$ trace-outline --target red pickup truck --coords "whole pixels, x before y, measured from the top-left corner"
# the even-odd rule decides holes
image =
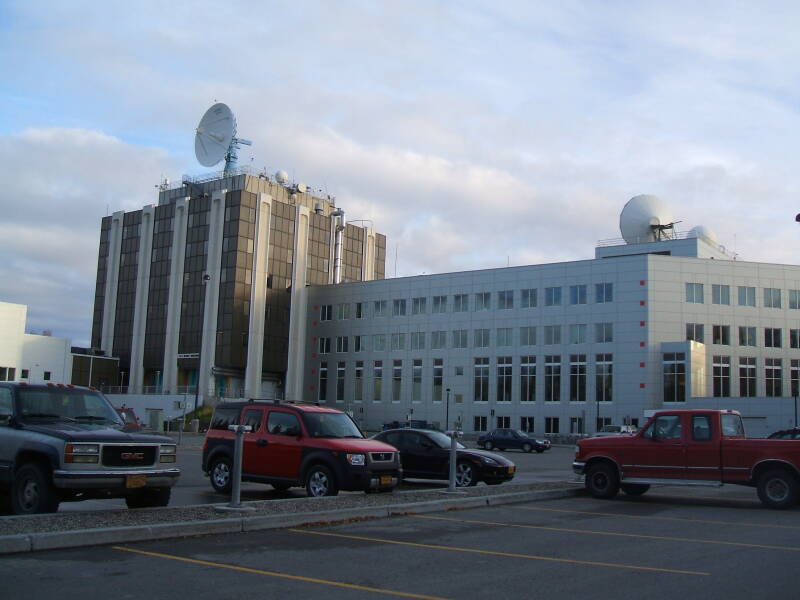
[[[665,410],[655,413],[637,434],[581,439],[575,448],[574,473],[585,477],[585,487],[594,498],[613,498],[621,488],[626,494],[636,496],[644,494],[652,484],[700,486],[721,486],[727,483],[756,487],[760,501],[768,507],[782,509],[796,505],[800,497],[800,440],[746,439],[740,413],[730,410]]]

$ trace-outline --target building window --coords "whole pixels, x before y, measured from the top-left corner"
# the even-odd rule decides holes
[[[569,327],[569,344],[579,344],[586,343],[587,339],[587,324],[570,324]]]
[[[446,331],[433,331],[431,334],[431,349],[441,349],[446,347]]]
[[[350,311],[350,307],[349,303],[341,303],[336,305],[336,320],[345,320],[349,319]]]
[[[570,417],[570,433],[575,434],[580,434],[584,433],[583,424],[583,417]]]
[[[530,433],[534,433],[534,417],[530,416],[520,416],[520,428],[523,432]]]
[[[587,375],[586,364],[586,354],[574,354],[570,356],[570,402],[586,402],[586,379]]]
[[[764,328],[764,343],[765,347],[778,348],[782,347],[782,341],[781,336],[782,330],[779,328]]]
[[[512,341],[512,328],[497,328],[497,346],[500,347],[511,346],[513,342]]]
[[[50,381],[51,379],[51,372],[49,371],[44,371],[43,378],[44,381]]]
[[[596,431],[600,431],[606,426],[611,424],[611,417],[599,417],[599,415],[596,419]]]
[[[392,399],[391,401],[395,403],[400,402],[402,389],[401,385],[402,381],[402,360],[393,360],[392,379]]]
[[[418,350],[425,349],[425,342],[426,332],[413,332],[410,334],[411,340],[411,350]]]
[[[536,356],[521,356],[520,373],[520,390],[521,394],[520,399],[521,402],[533,402],[536,398]]]
[[[318,400],[321,402],[325,402],[327,399],[327,385],[328,373],[327,362],[320,363],[319,376],[319,381]]]
[[[686,291],[686,302],[693,303],[703,303],[704,299],[703,288],[703,284],[699,283],[685,283]]]
[[[788,290],[789,304],[789,309],[800,309],[800,290]]]
[[[363,402],[363,389],[364,367],[364,361],[356,361],[355,366],[354,391],[354,402]]]
[[[536,307],[538,302],[537,293],[537,289],[522,289],[521,292],[521,304],[520,302],[522,308],[531,308]]]
[[[366,310],[364,302],[356,302],[355,305],[355,318],[358,319],[364,318]]]
[[[790,329],[790,347],[794,349],[800,348],[800,329]]]
[[[336,402],[344,402],[345,380],[346,362],[338,362],[337,365],[336,390]]]
[[[608,343],[613,342],[613,323],[595,323],[595,342],[600,343]]]
[[[496,366],[497,376],[497,402],[511,402],[512,398],[513,367],[511,357],[498,357]]]
[[[421,402],[422,382],[422,359],[414,359],[412,363],[412,402]]]
[[[468,344],[467,335],[467,330],[464,329],[460,330],[453,330],[452,335],[453,342],[452,345],[453,348],[467,348]]]
[[[319,354],[325,354],[330,353],[331,349],[331,338],[327,337],[320,337],[319,340]]]
[[[685,402],[686,398],[686,380],[685,375],[686,371],[685,358],[685,353],[664,353],[663,358],[663,384],[664,402]]]
[[[433,376],[432,380],[433,384],[432,393],[432,398],[433,402],[441,402],[443,398],[443,376],[444,372],[443,363],[443,359],[439,358],[437,359],[433,359]],[[449,427],[449,425],[445,423],[445,428]]]
[[[613,389],[613,355],[608,353],[597,354],[595,358],[595,398],[596,402],[608,402],[612,401],[613,397],[612,393]]]
[[[730,345],[730,326],[726,325],[713,325],[712,330],[713,344],[722,345]]]
[[[474,359],[474,402],[488,402],[489,396],[489,358],[483,357],[478,357]]]
[[[366,347],[366,337],[362,335],[353,336],[354,342],[354,351],[356,353],[365,351]]]
[[[747,306],[754,307],[756,306],[755,299],[755,287],[743,286],[738,286],[738,306]]]
[[[510,416],[497,416],[496,419],[497,428],[510,428],[511,424],[511,420]]]
[[[800,396],[800,359],[790,359],[790,379],[791,395],[794,397]]]
[[[488,424],[488,420],[486,416],[474,416],[473,421],[473,428],[475,432],[482,432],[487,431]]]
[[[686,340],[691,341],[695,341],[700,343],[704,343],[704,325],[696,323],[686,323]]]
[[[475,329],[474,332],[474,347],[488,347],[490,344],[489,329]]]
[[[730,376],[731,372],[730,365],[730,356],[713,356],[712,362],[713,378],[713,397],[730,397]]]
[[[756,397],[756,361],[755,357],[739,357],[739,396],[744,397]]]
[[[561,343],[561,325],[547,325],[543,327],[544,331],[544,345],[556,345]]]
[[[328,321],[332,320],[333,310],[332,305],[322,305],[320,308],[320,321]]]
[[[426,297],[418,297],[416,298],[412,298],[412,315],[425,314],[426,312]]]
[[[536,344],[536,326],[526,326],[520,328],[520,346],[530,346]]]
[[[498,309],[503,310],[509,309],[513,309],[514,305],[514,294],[513,290],[506,290],[504,291],[500,291],[497,293],[498,303]]]
[[[374,317],[382,317],[386,316],[387,312],[387,300],[379,300],[374,302]]]
[[[491,308],[491,292],[481,292],[475,294],[475,311],[479,311],[488,310]]]
[[[29,369],[22,369],[21,372],[21,379],[25,380],[29,379]]]
[[[382,361],[374,361],[373,366],[373,402],[380,402],[382,397],[382,382],[383,376]]]
[[[373,350],[377,352],[381,352],[386,350],[386,334],[373,334]]]
[[[393,316],[406,316],[406,299],[393,299]]]
[[[561,305],[562,289],[561,287],[545,287],[545,306],[556,306]]]
[[[571,305],[587,304],[587,285],[583,284],[578,285],[573,285],[569,287],[570,301]]]
[[[766,394],[767,397],[782,397],[782,360],[777,358],[765,358],[765,372]]]
[[[391,333],[391,350],[394,351],[405,350],[405,333]]]
[[[712,284],[712,304],[726,305],[730,305],[730,288],[728,285]]]
[[[348,336],[338,336],[336,339],[336,351],[339,353],[344,353],[348,352]]]
[[[453,312],[466,312],[468,309],[468,294],[458,294],[453,297],[454,299]]]
[[[769,308],[781,308],[781,290],[777,288],[764,288],[764,307]]]
[[[613,301],[613,283],[599,283],[595,285],[595,299],[596,303],[607,303]]]
[[[557,355],[547,355],[545,358],[544,386],[545,384],[544,398],[545,402],[560,402],[561,372],[561,357]]]
[[[446,312],[447,306],[447,296],[434,296],[432,300],[432,313],[442,313]]]
[[[739,346],[756,346],[756,327],[739,326]]]
[[[545,417],[545,434],[559,434],[559,417]]]

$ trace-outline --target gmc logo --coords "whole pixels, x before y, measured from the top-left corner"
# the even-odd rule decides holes
[[[143,452],[124,452],[119,455],[122,460],[141,460],[145,457]]]

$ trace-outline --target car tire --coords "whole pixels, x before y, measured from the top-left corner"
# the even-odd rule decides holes
[[[620,487],[621,489],[626,495],[634,497],[644,495],[650,488],[650,484],[621,484]]]
[[[232,464],[231,459],[227,456],[220,456],[213,459],[209,472],[211,484],[215,491],[225,494],[230,494],[232,489]]]
[[[494,447],[493,443],[490,441],[486,441],[483,446],[486,450],[492,450]]]
[[[475,486],[478,481],[474,466],[470,463],[466,461],[458,461],[456,468],[456,473],[455,482],[457,487],[468,487]]]
[[[324,465],[315,465],[310,468],[306,476],[306,490],[309,497],[336,496],[338,493],[338,487],[333,474],[331,470]]]
[[[611,464],[605,463],[599,463],[589,467],[586,474],[585,485],[586,489],[594,498],[603,499],[610,499],[617,495],[619,488],[619,478],[616,470]]]
[[[525,443],[522,447],[523,452],[528,453],[530,453],[531,452],[533,448],[531,444],[529,443]]]
[[[770,508],[777,509],[786,509],[795,505],[798,500],[798,482],[795,476],[791,473],[783,469],[772,469],[767,471],[759,478],[757,488],[759,498],[764,505]]]
[[[488,485],[498,485],[502,483],[502,481],[486,481],[485,483]]]
[[[171,496],[171,488],[150,488],[125,497],[126,504],[129,509],[148,508],[163,507],[168,506]]]
[[[537,447],[536,450],[536,452],[541,454],[542,453],[546,450],[545,449],[540,447]]]
[[[58,511],[59,500],[48,469],[37,463],[29,463],[23,465],[16,471],[12,485],[11,501],[13,514],[24,514],[49,513]]]

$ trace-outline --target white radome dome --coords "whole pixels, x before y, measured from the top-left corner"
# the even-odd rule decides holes
[[[629,244],[652,242],[657,240],[651,226],[656,225],[666,225],[672,223],[673,219],[666,207],[656,195],[642,194],[631,198],[624,207],[620,215],[620,231],[624,240]]]
[[[689,232],[688,236],[696,238],[704,238],[709,241],[713,243],[717,243],[717,236],[712,230],[707,227],[703,225],[699,225],[692,228]]]

